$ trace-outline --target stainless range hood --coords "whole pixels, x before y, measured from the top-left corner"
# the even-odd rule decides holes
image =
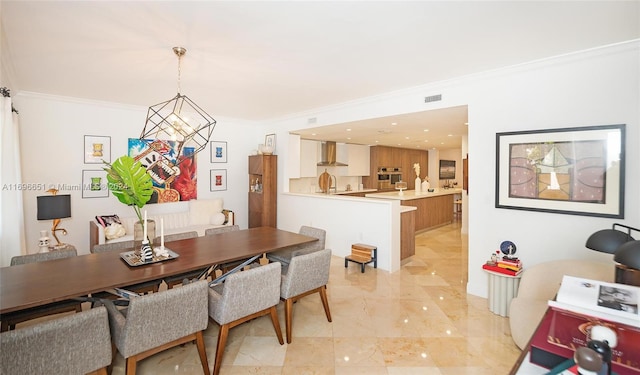
[[[322,141],[321,144],[321,161],[317,163],[317,166],[348,166],[348,164],[342,163],[336,161],[336,157],[337,149],[336,142],[332,141]]]

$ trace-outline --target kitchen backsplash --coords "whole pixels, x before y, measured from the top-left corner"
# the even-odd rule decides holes
[[[289,191],[293,193],[313,193],[320,192],[318,177],[313,178],[309,178],[289,179]],[[345,191],[348,183],[353,191],[357,191],[362,179],[361,177],[351,176],[336,176],[337,180],[337,191]]]

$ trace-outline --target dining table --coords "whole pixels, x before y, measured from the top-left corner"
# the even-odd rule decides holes
[[[95,293],[190,272],[212,266],[259,256],[266,253],[313,242],[319,239],[271,227],[257,227],[248,229],[168,242],[164,246],[177,255],[175,258],[153,263],[136,266],[129,265],[119,251],[114,251],[83,255],[62,259],[0,268],[0,315],[69,299],[86,296]]]

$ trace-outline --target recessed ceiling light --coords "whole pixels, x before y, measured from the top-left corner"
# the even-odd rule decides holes
[[[348,129],[345,130],[349,132],[353,129],[348,128]]]
[[[466,122],[463,124],[468,126],[468,122]]]
[[[429,141],[428,140],[424,140],[425,143]]]
[[[439,144],[443,145],[446,143],[442,142]]]
[[[315,133],[310,134],[313,136],[314,136],[318,135]]]
[[[392,122],[391,125],[394,126],[398,124],[396,122]]]
[[[377,140],[374,142],[379,143],[379,141]]]
[[[403,144],[399,143],[396,145],[400,146]]]
[[[411,138],[407,136],[407,137],[404,138],[408,140]]]
[[[422,131],[426,132],[429,132],[429,129],[425,129]]]
[[[453,135],[452,134],[448,134],[448,137],[452,137]]]
[[[351,140],[351,137],[347,137],[347,140]]]

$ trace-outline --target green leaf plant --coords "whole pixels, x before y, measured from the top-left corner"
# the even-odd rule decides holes
[[[146,169],[142,164],[131,157],[124,155],[115,160],[112,164],[104,162],[106,166],[103,168],[107,173],[108,188],[119,201],[128,206],[132,206],[141,224],[143,220],[140,209],[149,201],[153,193],[153,188],[152,179]]]

